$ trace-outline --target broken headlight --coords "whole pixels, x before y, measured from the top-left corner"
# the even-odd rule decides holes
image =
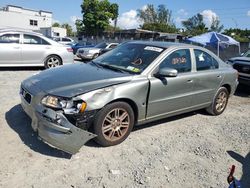
[[[87,106],[86,102],[85,102],[81,100],[76,100],[68,99],[70,100],[63,99],[53,96],[47,96],[43,98],[41,102],[42,104],[48,107],[57,109],[61,109],[67,114],[83,113],[85,110]]]

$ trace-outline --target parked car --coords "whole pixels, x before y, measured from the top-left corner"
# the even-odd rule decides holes
[[[73,154],[77,152],[82,145],[92,138],[103,146],[111,146],[123,142],[129,135],[134,125],[138,125],[187,112],[205,108],[211,115],[220,115],[226,108],[229,96],[234,93],[237,85],[237,71],[206,49],[196,46],[175,43],[134,41],[123,44],[87,64],[76,63],[72,65],[44,71],[25,80],[21,85],[21,103],[25,112],[31,117],[33,130],[38,131],[38,136],[45,142],[62,150]]]
[[[237,70],[239,74],[239,83],[242,84],[250,86],[250,50],[249,50],[243,54],[239,57],[235,57],[228,60],[227,63],[233,66],[233,68]]]
[[[78,49],[76,54],[77,56],[78,57],[84,60],[89,60],[97,58],[100,55],[101,51],[101,50],[106,49],[113,49],[117,47],[118,43],[108,43],[102,42],[104,43],[100,43],[93,47],[87,48],[82,48]]]
[[[77,50],[81,48],[87,48],[96,46],[89,42],[83,42],[81,43],[75,43],[71,44],[71,48],[73,49],[73,54],[76,54]]]
[[[66,45],[70,45],[68,46],[75,44],[76,42],[72,39],[69,37],[52,37],[53,40],[61,44]]]
[[[60,65],[65,64],[73,63],[74,57],[72,52],[72,48],[62,45],[38,33],[26,31],[10,30],[0,30],[0,67],[26,66],[44,66],[47,68],[55,67]]]

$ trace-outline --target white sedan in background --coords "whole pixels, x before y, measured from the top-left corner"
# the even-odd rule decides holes
[[[0,67],[9,67],[32,66],[43,66],[47,68],[55,67],[60,65],[72,63],[74,62],[74,57],[72,48],[58,43],[46,37],[41,34],[29,31],[13,30],[0,30]]]

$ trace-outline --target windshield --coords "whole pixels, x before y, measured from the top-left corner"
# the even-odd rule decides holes
[[[108,53],[101,56],[94,61],[98,63],[101,65],[111,66],[125,71],[130,72],[137,74],[142,72],[149,65],[166,49],[158,47],[142,44],[130,43],[126,43],[124,44],[119,46]]]
[[[103,48],[103,49],[107,47],[107,44],[105,43],[100,43],[98,44],[94,47],[99,48]]]
[[[249,50],[242,55],[245,57],[250,57],[250,50]]]

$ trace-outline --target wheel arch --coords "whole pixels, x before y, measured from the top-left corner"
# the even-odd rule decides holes
[[[56,56],[60,59],[61,63],[62,66],[63,64],[63,60],[61,56],[57,54],[51,54],[47,55],[44,59],[43,62],[45,65],[45,61],[51,56]]]
[[[230,85],[228,84],[224,84],[220,87],[225,87],[227,90],[230,96],[231,93],[231,89],[232,90]]]
[[[128,98],[120,98],[113,100],[106,104],[109,104],[117,102],[124,102],[130,105],[134,113],[134,118],[135,122],[134,123],[136,124],[138,120],[138,107],[136,103],[132,100]]]

